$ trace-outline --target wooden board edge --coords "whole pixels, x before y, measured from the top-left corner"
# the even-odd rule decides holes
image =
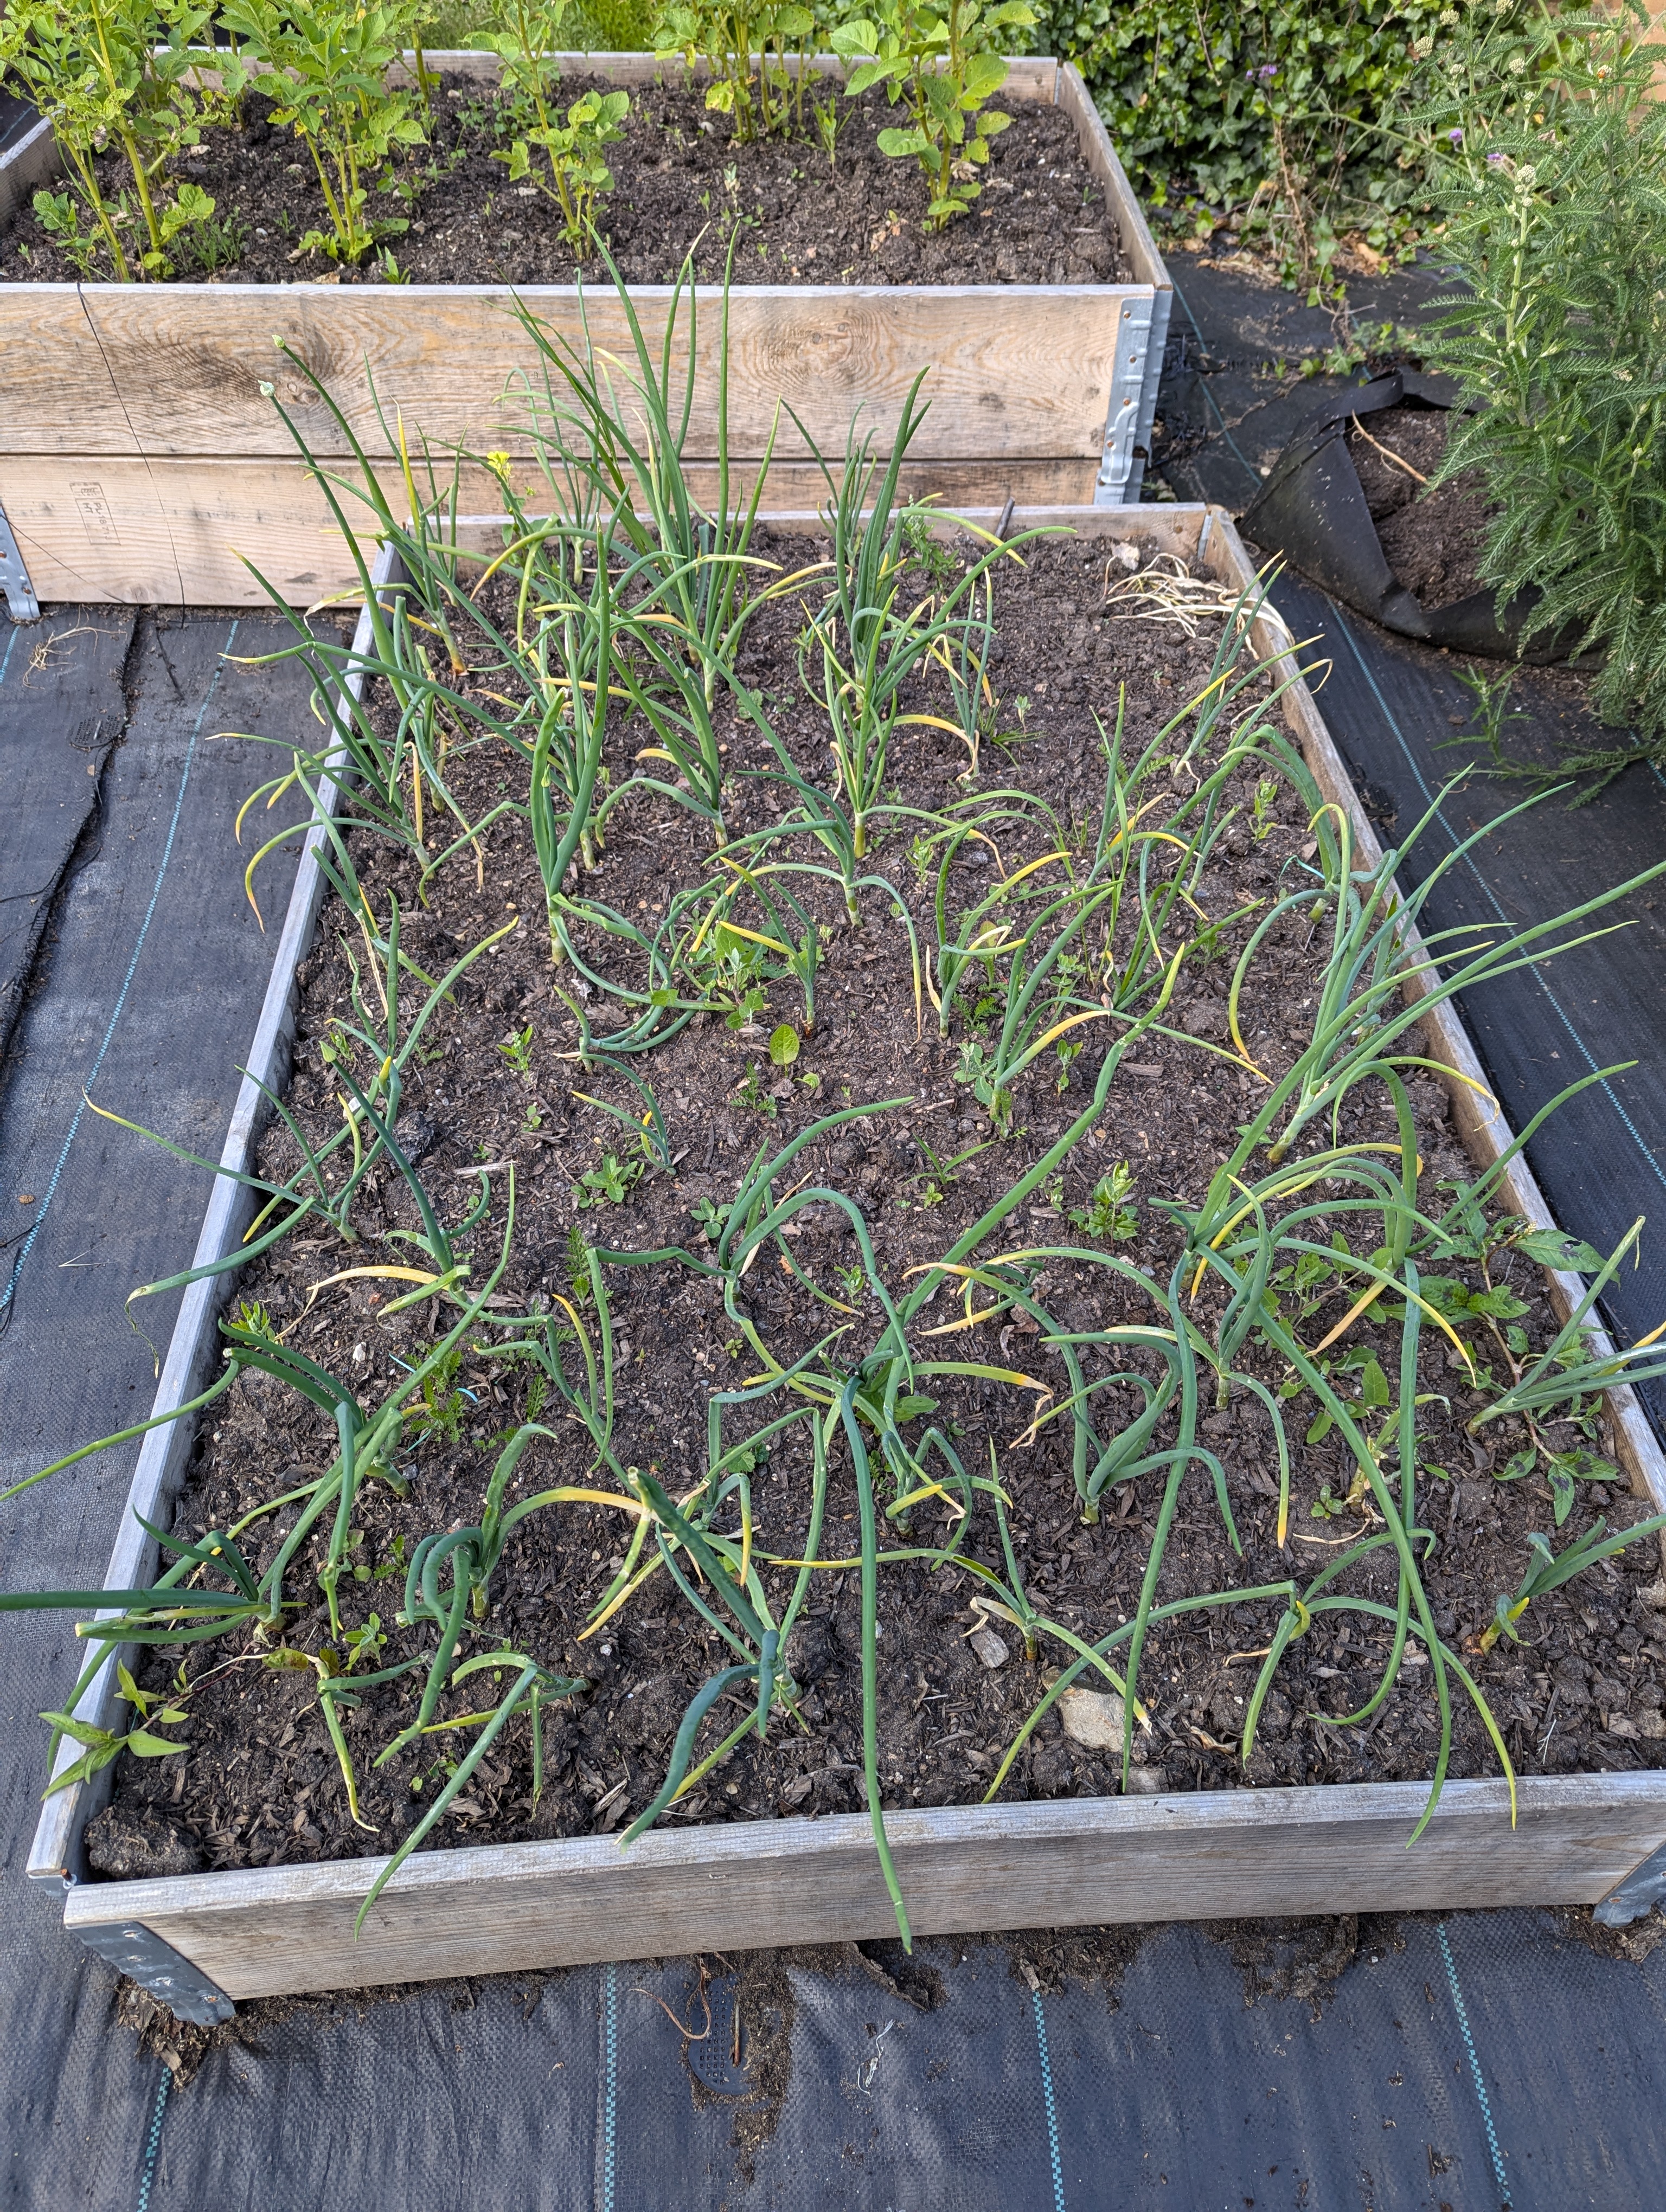
[[[1049,1925],[1335,1910],[1454,1910],[1477,1904],[1595,1904],[1657,1848],[1666,1831],[1666,1772],[1529,1778],[1514,1828],[1503,1782],[1452,1782],[1414,1855],[1404,1845],[1427,1794],[1418,1784],[1316,1785],[897,1812],[886,1822],[899,1878],[921,1936]],[[65,1927],[78,1935],[136,1923],[159,1935],[234,1998],[719,1948],[851,1941],[888,1933],[895,1926],[864,1814],[651,1832],[624,1855],[612,1838],[421,1852],[405,1863],[354,1935],[357,1911],[385,1862],[377,1860],[75,1887],[65,1901]]]
[[[583,74],[604,76],[617,82],[648,84],[672,72],[690,74],[700,82],[711,74],[704,59],[697,59],[690,70],[679,53],[640,53],[615,51],[581,52],[572,49],[550,56],[562,76]],[[1053,105],[1061,66],[1053,58],[1008,57],[1008,78],[1002,88],[1020,100]],[[447,49],[424,52],[424,60],[430,71],[449,72],[482,82],[496,82],[502,66],[497,55],[478,50]],[[836,55],[824,53],[803,57],[787,55],[785,64],[789,76],[805,70],[818,76],[843,76],[847,64]],[[415,76],[415,54],[410,52],[387,73],[390,84],[412,82]]]
[[[1074,121],[1083,152],[1099,176],[1136,281],[1171,295],[1173,285],[1141,208],[1104,122],[1081,76],[1073,63],[1066,62],[1059,70],[1057,102]]]
[[[674,75],[689,75],[700,82],[711,74],[703,58],[689,65],[679,52],[561,50],[546,56],[561,77],[588,74],[624,86],[649,85]],[[1008,57],[1008,78],[1001,89],[1019,100],[1054,105],[1061,65],[1051,57]],[[496,83],[501,78],[502,64],[498,54],[483,49],[424,49],[423,59],[429,73],[449,74],[482,83]],[[826,53],[810,56],[787,55],[784,63],[789,76],[806,72],[819,76],[843,76],[846,65],[838,56]],[[405,88],[416,82],[416,54],[410,50],[387,70],[385,81],[392,88]],[[221,70],[209,64],[186,72],[192,84],[218,89]],[[258,61],[251,65],[252,75],[271,74],[270,65]]]

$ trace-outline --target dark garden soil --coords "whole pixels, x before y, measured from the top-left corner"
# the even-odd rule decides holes
[[[702,93],[670,83],[635,92],[623,138],[607,150],[616,188],[598,201],[596,222],[628,283],[671,283],[691,248],[701,281],[721,283],[732,236],[738,232],[733,280],[740,284],[1098,283],[1128,280],[1127,259],[1067,114],[1039,102],[1007,101],[1012,127],[994,139],[981,197],[940,234],[924,228],[928,182],[918,162],[881,155],[875,139],[897,118],[878,93],[849,103],[831,168],[806,101],[802,135],[751,144],[736,140],[729,118],[707,112]],[[433,99],[428,141],[390,162],[369,195],[372,217],[408,222],[409,228],[386,240],[402,278],[418,283],[572,283],[581,271],[554,197],[531,182],[514,185],[502,160],[512,136],[507,104],[481,83],[447,76]],[[251,94],[242,131],[210,131],[180,173],[211,194],[232,245],[214,280],[243,283],[385,281],[378,254],[359,269],[337,269],[319,252],[299,252],[300,240],[330,222],[305,143],[266,121],[271,105]],[[0,276],[9,281],[74,282],[78,273],[27,209],[0,237]],[[122,189],[116,156],[104,156],[101,182],[113,196]],[[575,76],[560,88],[563,106],[596,82]],[[177,253],[177,277],[200,283],[206,271]],[[594,256],[582,265],[587,278],[606,274]]]
[[[856,1200],[890,1286],[949,1247],[1085,1108],[1105,1045],[1098,1024],[1072,1066],[1046,1053],[1017,1085],[1013,1134],[994,1136],[927,1004],[919,1034],[906,939],[871,893],[861,927],[834,927],[799,1063],[777,1073],[766,1051],[772,1025],[805,1018],[798,985],[779,980],[749,1030],[702,1017],[647,1062],[678,1164],[580,1208],[581,1176],[631,1150],[622,1127],[575,1091],[632,1103],[618,1079],[577,1070],[575,1022],[556,994],[530,834],[512,818],[435,878],[424,913],[408,854],[361,838],[357,866],[376,911],[397,891],[410,955],[435,972],[517,915],[515,933],[470,969],[412,1066],[398,1133],[447,1219],[461,1219],[483,1165],[514,1164],[517,1231],[500,1294],[514,1313],[573,1295],[575,1239],[625,1251],[701,1243],[695,1208],[731,1200],[752,1158],[848,1103],[877,1109],[816,1141],[791,1169]],[[1473,1641],[1528,1564],[1527,1532],[1553,1528],[1542,1477],[1501,1480],[1520,1435],[1462,1428],[1481,1401],[1434,1329],[1423,1334],[1420,1519],[1436,1540],[1424,1572],[1438,1628],[1479,1674],[1519,1771],[1547,1773],[1666,1765],[1660,1553],[1649,1540],[1533,1606],[1522,1643],[1477,1656]],[[533,1803],[528,1726],[514,1721],[449,1812],[435,1840],[475,1843],[616,1832],[655,1795],[684,1708],[728,1655],[659,1571],[595,1632],[582,1632],[624,1557],[625,1516],[570,1503],[531,1515],[508,1547],[466,1653],[513,1645],[589,1686],[549,1712],[544,1795]],[[373,1760],[415,1712],[421,1674],[370,1690],[343,1721],[358,1772],[362,1825],[353,1825],[311,1674],[203,1645],[190,1653],[189,1758],[121,1762],[114,1803],[88,1832],[94,1865],[106,1874],[267,1866],[390,1851],[472,1737],[441,1733],[380,1768]],[[997,600],[1005,655],[991,672],[1010,744],[987,744],[976,786],[958,740],[930,726],[901,733],[891,769],[905,802],[925,808],[1017,787],[1096,828],[1104,774],[1096,716],[1113,721],[1125,685],[1124,758],[1132,758],[1207,683],[1222,617],[1199,629],[1104,612],[1110,548],[1067,540],[1003,564]],[[1134,1735],[1134,1786],[1149,1791],[1429,1777],[1438,1741],[1430,1670],[1414,1645],[1393,1692],[1360,1727],[1340,1725],[1374,1690],[1389,1642],[1363,1615],[1327,1615],[1288,1646],[1247,1770],[1238,1754],[1246,1699],[1282,1603],[1258,1601],[1153,1628],[1139,1675],[1151,1720]],[[1060,1661],[976,1607],[971,1573],[909,1561],[879,1572],[880,1775],[887,1808],[976,1802]],[[1089,1242],[1067,1217],[1116,1162],[1132,1168],[1139,1234],[1113,1249],[1166,1282],[1180,1240],[1159,1202],[1196,1203],[1263,1087],[1225,1056],[1231,930],[1223,956],[1182,971],[1172,1028],[1143,1036],[1056,1188],[1000,1235],[1040,1247]],[[1062,1422],[1026,1434],[1036,1390],[954,1376],[930,1384],[970,1468],[998,1453],[1019,1571],[1037,1607],[1089,1640],[1134,1613],[1164,1471],[1109,1492],[1103,1520],[1084,1524]],[[1207,1471],[1187,1477],[1158,1599],[1310,1577],[1367,1526],[1335,1435],[1303,1443],[1310,1413],[1293,1407],[1290,1540],[1280,1549],[1271,1423],[1253,1398],[1202,1414],[1201,1438],[1221,1459],[1243,1556],[1230,1548]],[[747,1737],[664,1817],[671,1825],[855,1812],[862,1807],[858,1577],[825,1570],[785,1651],[805,1723]],[[707,1394],[757,1373],[712,1280],[672,1261],[607,1270],[617,1338],[616,1453],[685,1496],[704,1474]],[[416,1221],[406,1186],[389,1170],[372,1182],[356,1216],[361,1243],[301,1235],[252,1264],[240,1286],[301,1350],[379,1404],[430,1342],[433,1305],[379,1320],[387,1283],[324,1279],[409,1254],[386,1237]],[[407,1499],[373,1480],[361,1491],[343,1620],[388,1635],[380,1665],[431,1650],[433,1631],[398,1628],[405,1558],[425,1533],[476,1522],[501,1435],[526,1416],[525,1380],[472,1354],[463,1362],[458,1433],[415,1441]],[[252,1372],[216,1407],[175,1518],[178,1533],[226,1528],[329,1468],[335,1433],[313,1409]],[[687,811],[651,797],[617,806],[591,893],[642,917],[709,865],[710,833]],[[1252,828],[1253,769],[1197,895],[1213,919],[1265,899],[1313,853],[1306,805],[1286,787]],[[1287,1068],[1307,1036],[1322,950],[1302,908],[1258,955],[1240,1010],[1249,1054],[1270,1076]],[[316,1140],[339,1124],[336,1080],[319,1048],[352,987],[349,918],[332,897],[304,970],[291,1109]],[[741,663],[806,770],[824,760],[825,726],[798,695],[793,642],[804,613],[787,599],[759,617]],[[1095,1796],[1119,1788],[1121,1759],[1067,1735],[1055,1710],[1011,1768],[1002,1800]],[[751,1475],[753,1558],[796,1562],[807,1535],[808,1443],[790,1441]],[[1121,1276],[1051,1259],[1037,1289],[1065,1329],[1161,1322],[1166,1309]],[[741,1283],[745,1309],[777,1359],[800,1358],[836,1322],[771,1249]],[[923,1350],[1062,1382],[1032,1322],[1008,1316]],[[793,1224],[797,1268],[833,1295],[857,1249],[842,1212],[821,1205]],[[1427,1189],[1471,1174],[1436,1079],[1411,1084]],[[959,848],[958,890],[1055,850],[1049,829],[1014,822]],[[559,1435],[527,1450],[513,1496],[587,1479],[584,1433],[545,1411]],[[838,1445],[819,1557],[849,1562],[858,1549],[854,1480]],[[1492,1262],[1537,1343],[1552,1327],[1538,1269],[1509,1253]],[[897,834],[873,857],[932,943],[930,891]],[[1557,1549],[1596,1520],[1642,1517],[1618,1485],[1582,1482]],[[300,1557],[289,1644],[316,1653],[331,1631]],[[1341,1133],[1362,1146],[1395,1139],[1389,1100],[1356,1091]],[[1453,1775],[1497,1771],[1468,1701],[1456,1704]],[[510,1178],[501,1170],[472,1250],[477,1282],[496,1259]],[[735,777],[732,834],[777,815],[776,786]],[[1397,1371],[1398,1334],[1368,1311],[1347,1339]],[[258,1573],[290,1522],[283,1510],[254,1520],[242,1539]],[[1392,1601],[1390,1551],[1350,1570],[1349,1589]],[[939,1544],[955,1524],[933,1499],[893,1541]],[[735,769],[765,766],[764,742],[739,721],[727,738]],[[266,1172],[292,1173],[300,1155],[281,1127],[264,1140]],[[614,783],[647,738],[639,725],[609,737]],[[968,1554],[1004,1573],[992,1518],[967,1537]],[[1339,1288],[1304,1326],[1314,1344],[1352,1302]],[[742,1717],[730,1699],[702,1726],[700,1757]],[[442,1719],[475,1711],[488,1674],[448,1695]],[[498,756],[480,753],[476,812],[500,783]],[[854,1344],[868,1344],[875,1309],[854,1291]],[[769,1565],[763,1580],[778,1611],[795,1570]],[[916,1328],[955,1320],[959,1295],[943,1291]],[[1276,1389],[1279,1364],[1247,1346],[1239,1360]],[[757,1425],[746,1407],[727,1417],[726,1447]],[[1219,1310],[1209,1285],[1192,1309],[1207,1334]],[[797,568],[805,540],[760,544]],[[1089,1376],[1110,1373],[1110,1354],[1086,1347]],[[148,1662],[159,1683],[182,1655]]]
[[[1486,495],[1478,470],[1468,470],[1431,490],[1426,487],[1444,459],[1452,417],[1450,411],[1404,404],[1356,421],[1347,432],[1348,447],[1385,555],[1396,578],[1429,611],[1444,608],[1486,589],[1477,570],[1495,509]]]

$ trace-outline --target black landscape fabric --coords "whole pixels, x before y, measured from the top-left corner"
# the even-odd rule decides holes
[[[125,721],[124,671],[136,618],[131,609],[94,609],[52,624],[7,627],[0,636],[0,770],[11,819],[10,832],[0,839],[0,1060],[3,1055],[57,893],[88,821],[103,800],[102,770]]]
[[[1523,591],[1499,613],[1494,592],[1484,589],[1438,609],[1426,607],[1399,580],[1388,562],[1345,434],[1350,423],[1401,404],[1444,410],[1432,380],[1397,368],[1353,391],[1329,397],[1285,451],[1240,520],[1248,538],[1268,552],[1282,555],[1295,570],[1344,605],[1391,631],[1461,653],[1509,660],[1523,656],[1521,633],[1538,594]],[[1529,659],[1549,661],[1564,657],[1555,641],[1539,637],[1524,652]]]

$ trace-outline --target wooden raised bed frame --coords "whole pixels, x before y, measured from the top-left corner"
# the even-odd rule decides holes
[[[345,445],[314,391],[274,350],[281,334],[323,382],[398,495],[398,460],[369,395],[367,368],[386,418],[445,448],[532,453],[502,415],[511,378],[538,368],[505,286],[341,286],[289,284],[0,284],[0,497],[39,599],[186,605],[264,604],[264,595],[238,556],[246,554],[292,604],[309,605],[356,582],[323,499],[261,385],[272,382],[318,453],[337,458]],[[841,454],[854,410],[887,442],[912,380],[925,367],[930,410],[913,445],[907,487],[955,504],[1011,496],[1020,505],[1111,506],[1138,500],[1172,295],[1164,266],[1097,113],[1075,69],[1049,59],[1012,63],[1006,96],[1064,106],[1103,188],[1135,281],[1088,286],[736,286],[731,300],[730,453],[751,479],[785,398],[825,453]],[[826,486],[784,412],[764,500],[773,510],[816,512]],[[650,55],[570,55],[562,64],[636,86],[682,64]],[[697,494],[708,495],[715,410],[714,380],[705,369],[688,453]],[[538,319],[572,338],[581,332],[577,287],[527,286],[519,295]],[[617,299],[605,286],[585,292],[593,342],[626,355],[629,337]],[[715,357],[721,288],[697,289],[702,359]],[[495,78],[495,56],[441,52],[429,64],[460,74]],[[670,289],[632,288],[646,327],[662,325]],[[497,505],[488,476],[465,483],[463,507]],[[33,189],[43,150],[37,131],[26,155]],[[0,210],[10,164],[0,160]]]
[[[624,1854],[611,1837],[417,1852],[385,1889],[356,1942],[353,1920],[382,1859],[118,1882],[86,1881],[81,1831],[101,1799],[97,1782],[47,1801],[27,1872],[66,1886],[65,1926],[194,2017],[222,2017],[240,1997],[711,1949],[879,1937],[895,1927],[865,1814],[648,1832]],[[1432,1823],[1414,1848],[1406,1842],[1427,1793],[1420,1782],[1250,1789],[888,1812],[886,1826],[915,1928],[921,1935],[1061,1924],[1262,1914],[1601,1902],[1605,1919],[1623,1923],[1666,1893],[1666,1771],[1523,1778],[1514,1830],[1502,1780],[1450,1781]],[[303,855],[222,1162],[240,1170],[251,1162],[262,1103],[255,1077],[277,1089],[286,1079],[295,1014],[295,969],[309,946],[323,893],[313,829]],[[1173,506],[1077,515],[1019,514],[1015,526],[1064,520],[1093,538],[1143,539],[1241,587],[1253,573],[1231,520],[1219,507]],[[181,1421],[144,1439],[105,1586],[134,1588],[155,1572],[155,1548],[133,1516],[163,1519],[190,1458],[190,1425]],[[1451,1069],[1453,1110],[1476,1164],[1489,1164],[1511,1140],[1455,1011],[1443,1004],[1427,1016],[1432,1054]],[[159,1413],[199,1391],[214,1358],[223,1278],[186,1291],[156,1397]],[[1359,865],[1374,865],[1381,852],[1310,691],[1293,682],[1282,707],[1322,793],[1351,815]],[[1619,1450],[1636,1492],[1666,1510],[1666,1463],[1631,1390],[1608,1398]],[[247,1217],[245,1193],[218,1180],[196,1252],[199,1266],[232,1249]],[[1517,1158],[1501,1187],[1502,1203],[1541,1227],[1551,1219],[1524,1162]],[[1289,634],[1268,611],[1254,635],[1259,653],[1286,655]],[[82,1699],[82,1716],[106,1726],[112,1665]],[[1577,1277],[1549,1277],[1561,1311],[1583,1291]],[[462,526],[484,545],[498,542],[485,523]]]

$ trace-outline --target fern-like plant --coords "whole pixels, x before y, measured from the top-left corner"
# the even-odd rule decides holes
[[[1633,757],[1666,751],[1666,106],[1650,98],[1653,49],[1639,43],[1648,18],[1636,0],[1617,15],[1523,12],[1506,5],[1471,12],[1442,51],[1414,121],[1447,221],[1438,251],[1464,289],[1446,297],[1427,350],[1433,364],[1455,374],[1477,412],[1455,420],[1441,477],[1476,466],[1496,508],[1480,569],[1504,601],[1525,587],[1538,587],[1523,638],[1564,634],[1573,648],[1603,655],[1594,701],[1603,721],[1630,725],[1638,742],[1566,763],[1612,774]]]

